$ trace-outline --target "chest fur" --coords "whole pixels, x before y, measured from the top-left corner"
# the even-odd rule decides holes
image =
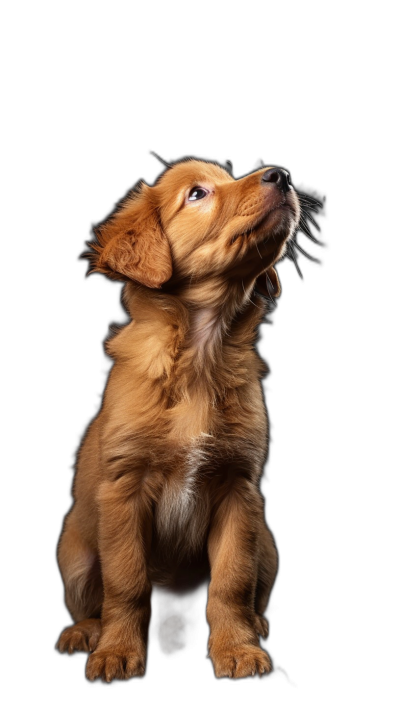
[[[206,437],[198,440],[198,444],[188,448],[182,460],[178,478],[168,480],[164,486],[155,511],[155,523],[157,532],[160,539],[167,542],[171,547],[187,551],[196,550],[202,546],[209,521],[209,499],[203,481],[204,470],[207,464],[208,456],[208,449],[203,442]]]

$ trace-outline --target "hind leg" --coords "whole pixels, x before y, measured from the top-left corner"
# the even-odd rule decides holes
[[[258,574],[255,601],[255,623],[257,633],[263,637],[267,637],[269,628],[267,619],[262,616],[266,609],[270,595],[276,576],[278,568],[278,555],[274,540],[271,532],[265,523],[260,536],[259,551]]]
[[[65,588],[65,598],[66,604],[76,624],[67,628],[61,633],[57,646],[61,652],[86,651],[94,651],[101,633],[100,617],[103,598],[103,590],[100,566],[98,555],[85,541],[78,526],[75,507],[66,518],[58,549],[58,561]]]

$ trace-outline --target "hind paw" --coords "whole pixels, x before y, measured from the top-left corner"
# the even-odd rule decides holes
[[[255,617],[255,627],[256,633],[262,637],[263,638],[267,638],[269,633],[269,625],[268,620],[261,615],[256,614]]]
[[[101,623],[100,619],[87,619],[67,628],[62,632],[56,645],[61,653],[67,652],[71,654],[75,651],[93,652],[98,644],[101,632]]]

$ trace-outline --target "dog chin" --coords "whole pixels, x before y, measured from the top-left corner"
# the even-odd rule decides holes
[[[274,240],[278,239],[282,241],[290,239],[293,235],[296,229],[298,222],[296,214],[293,208],[287,204],[277,207],[268,215],[265,227],[268,233]]]
[[[276,247],[280,246],[280,254],[284,248],[285,244],[293,235],[298,223],[294,214],[293,208],[286,204],[275,209],[269,213],[265,221],[260,232],[258,242],[266,244],[272,241]]]

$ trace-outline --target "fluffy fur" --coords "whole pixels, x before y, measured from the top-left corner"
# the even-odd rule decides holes
[[[259,643],[259,635],[267,636],[267,622],[263,617],[277,570],[277,552],[265,519],[259,481],[267,454],[268,426],[260,381],[267,370],[255,348],[258,326],[268,306],[260,291],[268,298],[279,295],[279,282],[274,265],[284,254],[286,242],[295,234],[300,218],[299,198],[290,183],[282,188],[279,171],[267,181],[265,168],[236,181],[221,165],[189,159],[169,167],[152,187],[142,183],[121,202],[111,216],[97,228],[88,253],[92,270],[125,282],[122,301],[131,319],[108,340],[105,348],[114,360],[100,411],[89,426],[79,450],[73,490],[74,505],[66,517],[58,549],[58,560],[65,587],[66,603],[76,624],[62,632],[58,644],[60,651],[90,651],[86,671],[89,680],[123,678],[144,674],[152,583],[185,584],[190,575],[211,571],[207,612],[210,629],[209,651],[216,676],[242,677],[271,671],[271,660]]]

